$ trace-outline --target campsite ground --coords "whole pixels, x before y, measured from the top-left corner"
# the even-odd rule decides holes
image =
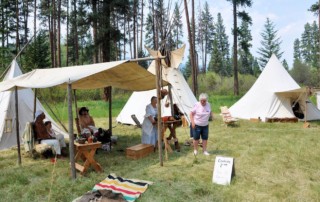
[[[142,159],[136,160],[130,160],[125,157],[125,148],[140,143],[140,129],[133,126],[125,126],[114,123],[113,135],[118,136],[118,143],[113,147],[111,152],[99,151],[96,157],[103,168],[103,173],[96,173],[91,170],[85,177],[78,175],[76,180],[71,180],[68,158],[58,159],[55,165],[50,159],[30,159],[23,150],[22,166],[17,166],[17,153],[14,149],[0,152],[0,195],[1,201],[71,201],[92,189],[95,184],[103,180],[110,173],[127,178],[146,180],[154,182],[147,190],[138,201],[144,202],[155,201],[254,201],[318,201],[320,197],[320,156],[320,144],[319,140],[320,122],[311,122],[311,128],[303,128],[303,123],[257,123],[241,120],[238,127],[225,127],[220,116],[216,114],[214,121],[210,123],[210,131],[208,149],[211,155],[207,156],[200,154],[195,159],[190,146],[182,146],[181,152],[170,153],[168,160],[164,160],[164,167],[160,166],[158,153],[154,153]],[[217,185],[212,183],[214,160],[217,155],[235,158],[235,175],[230,186]],[[177,132],[181,145],[189,137],[188,128],[179,128]],[[105,118],[96,118],[97,125],[103,125],[107,123]]]

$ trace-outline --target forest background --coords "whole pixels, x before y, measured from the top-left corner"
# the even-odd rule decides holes
[[[18,55],[18,59],[24,73],[36,68],[49,68],[88,64],[144,57],[148,56],[145,46],[165,53],[176,49],[187,43],[190,48],[185,54],[186,61],[180,68],[195,94],[199,92],[207,92],[220,95],[240,95],[245,93],[252,85],[273,53],[282,61],[283,65],[300,85],[320,87],[319,52],[319,25],[316,21],[319,11],[319,3],[315,1],[308,11],[315,14],[315,19],[313,23],[306,22],[302,36],[296,39],[292,45],[294,49],[293,54],[294,61],[292,67],[282,58],[283,52],[280,47],[282,40],[277,34],[276,26],[270,18],[266,17],[264,28],[261,32],[261,46],[258,50],[259,57],[254,57],[251,52],[252,44],[252,36],[251,32],[252,18],[246,10],[251,7],[254,1],[248,0],[225,0],[230,5],[230,12],[233,16],[233,23],[231,32],[233,37],[233,43],[230,42],[221,12],[211,13],[207,2],[203,2],[200,7],[196,7],[195,1],[133,0],[111,0],[107,1],[91,0],[55,0],[51,1],[39,0],[29,0],[19,1],[1,0],[0,5],[0,21],[1,25],[0,34],[1,43],[0,48],[0,71],[3,75],[14,57]],[[51,100],[59,101],[65,99],[65,91],[55,88],[42,90],[42,95]],[[98,100],[102,98],[102,90],[98,89],[79,94],[79,99],[93,99]],[[112,89],[118,93],[123,94],[128,92],[118,89]],[[139,64],[147,68],[148,62],[144,61]],[[186,25],[188,32],[184,32]]]

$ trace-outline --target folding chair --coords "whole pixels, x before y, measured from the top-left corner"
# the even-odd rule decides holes
[[[230,112],[227,106],[224,106],[220,107],[221,112],[220,116],[221,114],[223,121],[226,126],[235,126],[237,124],[238,120],[237,118],[232,117]]]

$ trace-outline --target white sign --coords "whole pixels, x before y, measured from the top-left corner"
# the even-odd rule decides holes
[[[222,185],[230,185],[232,175],[234,171],[233,158],[229,157],[227,157],[217,156],[215,160],[212,183],[216,183]]]

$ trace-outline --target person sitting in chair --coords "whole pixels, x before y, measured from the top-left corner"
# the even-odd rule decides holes
[[[43,111],[39,110],[35,112],[35,114],[34,131],[36,135],[37,140],[42,144],[47,144],[52,146],[56,154],[60,156],[61,154],[61,147],[64,146],[65,146],[65,144],[61,146],[58,140],[54,137],[50,136],[50,135],[44,123],[45,115]]]
[[[298,119],[302,119],[304,118],[304,114],[302,112],[300,107],[299,102],[294,103],[296,102],[294,102],[292,106],[292,110],[294,114]]]
[[[64,148],[66,147],[65,138],[64,140],[64,135],[57,133],[53,130],[51,121],[45,121],[44,123],[50,136],[53,138],[58,140],[61,147]]]
[[[87,138],[91,135],[92,135],[99,141],[103,143],[110,142],[111,140],[111,135],[109,131],[110,130],[105,130],[101,128],[97,128],[93,119],[92,116],[89,115],[89,109],[86,107],[81,107],[79,111],[79,123],[81,130],[81,135]]]

